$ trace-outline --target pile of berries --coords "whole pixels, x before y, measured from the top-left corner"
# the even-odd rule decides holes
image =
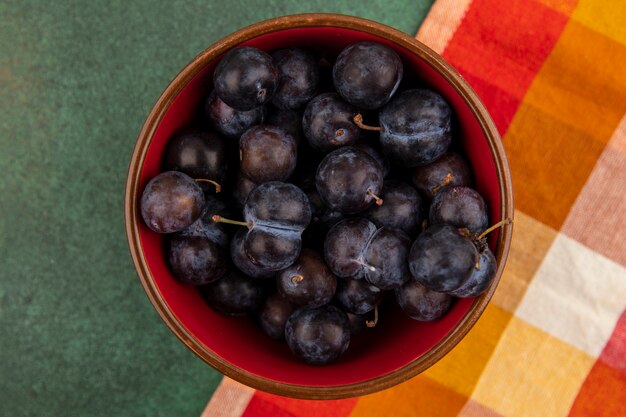
[[[378,305],[393,297],[406,314],[417,321],[437,320],[450,309],[456,297],[476,297],[485,291],[495,276],[496,261],[484,238],[490,230],[487,206],[479,193],[471,188],[473,174],[461,153],[453,151],[452,112],[444,97],[428,88],[403,88],[403,62],[392,48],[375,42],[357,42],[345,48],[332,64],[301,48],[280,49],[270,54],[252,47],[234,48],[221,59],[213,74],[214,89],[204,103],[205,127],[178,132],[169,141],[163,162],[164,172],[151,179],[142,192],[140,207],[144,223],[155,232],[167,234],[165,255],[174,278],[184,283],[197,286],[213,309],[227,316],[252,315],[269,337],[285,340],[294,355],[309,364],[322,365],[337,359],[348,347],[352,336],[378,322]]]

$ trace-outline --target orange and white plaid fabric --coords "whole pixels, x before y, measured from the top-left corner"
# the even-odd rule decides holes
[[[470,83],[487,106],[501,132],[510,163],[515,191],[516,225],[508,264],[495,296],[474,329],[450,354],[423,374],[389,390],[359,398],[334,401],[306,401],[289,399],[258,392],[225,378],[208,405],[203,416],[248,417],[348,416],[352,417],[409,416],[626,416],[626,0],[437,0],[416,37],[444,56]]]

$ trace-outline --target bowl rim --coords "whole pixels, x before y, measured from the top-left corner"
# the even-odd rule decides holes
[[[336,399],[360,396],[385,389],[405,381],[419,374],[437,362],[458,344],[481,316],[493,294],[501,277],[509,251],[513,228],[512,223],[503,227],[499,234],[495,254],[498,264],[495,277],[487,292],[475,299],[469,309],[452,330],[429,351],[402,367],[371,379],[351,384],[332,386],[318,386],[291,384],[271,380],[244,370],[226,361],[197,339],[182,323],[170,308],[152,279],[140,242],[138,225],[139,217],[138,204],[139,178],[149,145],[162,119],[174,100],[191,79],[209,62],[234,47],[253,38],[270,33],[290,29],[313,27],[332,27],[359,31],[383,38],[409,51],[425,61],[439,73],[458,93],[474,115],[488,143],[499,181],[500,204],[502,209],[501,218],[513,219],[513,194],[511,176],[504,148],[498,131],[488,112],[475,92],[457,71],[439,55],[421,42],[405,33],[381,23],[353,16],[322,13],[308,13],[283,16],[261,21],[238,30],[214,43],[195,57],[178,73],[161,94],[150,111],[139,134],[130,160],[124,198],[124,213],[127,239],[132,259],[140,281],[150,301],[162,319],[183,344],[204,361],[226,376],[256,389],[279,395],[305,399]]]

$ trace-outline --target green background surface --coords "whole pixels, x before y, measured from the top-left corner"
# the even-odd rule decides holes
[[[0,1],[0,416],[199,416],[222,376],[189,352],[163,324],[139,284],[127,248],[123,216],[123,193],[129,159],[142,122],[163,88],[185,64],[207,46],[236,29],[269,17],[302,12],[333,12],[356,15],[377,20],[413,35],[430,7],[431,0],[375,1],[269,1],[257,2],[231,1],[151,2],[93,1]]]

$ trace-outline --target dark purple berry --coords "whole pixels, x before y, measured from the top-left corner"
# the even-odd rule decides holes
[[[455,153],[447,153],[428,165],[415,168],[413,176],[413,183],[423,196],[431,200],[437,192],[447,186],[470,186],[472,181],[470,168],[464,158]]]
[[[223,224],[214,222],[211,217],[216,214],[227,217],[231,214],[224,203],[213,196],[205,193],[205,203],[202,215],[196,221],[186,228],[176,234],[177,236],[188,237],[201,237],[210,240],[223,248],[227,248],[229,243],[229,236]]]
[[[297,145],[294,138],[281,128],[267,125],[259,125],[249,129],[241,136],[239,145],[240,157],[240,168],[244,175],[254,182],[261,183],[272,181],[283,181],[290,177],[295,168],[297,159]]]
[[[400,230],[410,236],[416,236],[419,230],[423,217],[422,213],[423,209],[422,199],[417,191],[411,186],[403,182],[396,180],[389,180],[384,182],[381,197],[383,201],[382,206],[374,205],[363,215],[380,227],[386,227]]]
[[[379,163],[381,167],[383,173],[383,177],[387,177],[390,171],[390,165],[389,160],[368,142],[369,137],[363,140],[360,140],[353,145],[356,148],[366,153]],[[372,140],[378,141],[378,137],[377,139],[371,138]]]
[[[318,64],[315,58],[308,52],[302,49],[296,48],[289,48],[276,51],[271,55],[278,70],[279,78],[278,86],[272,98],[272,103],[277,107],[281,109],[291,110],[303,108],[309,100],[313,98],[317,92],[319,81],[319,75]]]
[[[396,288],[400,286],[410,279],[410,276],[407,263],[407,257],[411,242],[410,238],[403,232],[399,230],[382,227],[376,231],[366,244],[362,256],[362,261],[363,275],[368,282],[382,289],[387,290]]]
[[[495,277],[495,273],[497,265],[495,257],[489,248],[485,248],[480,254],[480,258],[477,264],[463,284],[455,290],[448,292],[448,294],[461,298],[477,297],[485,292]]]
[[[255,278],[269,278],[274,276],[276,272],[272,270],[268,270],[255,264],[247,255],[244,250],[244,240],[247,234],[247,229],[239,229],[230,242],[230,252],[233,263],[240,271],[249,276]]]
[[[215,181],[221,184],[224,182],[226,173],[226,162],[224,141],[221,137],[214,133],[193,130],[175,135],[168,143],[165,156],[165,164],[166,170],[173,170],[182,172],[196,179],[206,179]]]
[[[412,280],[395,290],[397,302],[405,313],[414,320],[423,321],[430,321],[435,320],[441,317],[450,310],[453,300],[451,296],[444,293],[432,291],[428,289],[419,283]]]
[[[155,232],[162,233],[170,233],[179,231],[191,225],[202,213],[205,200],[204,194],[200,186],[190,177],[183,173],[175,171],[167,171],[158,175],[148,182],[142,194],[140,204],[141,214],[146,225]]]
[[[319,165],[316,175],[316,184],[318,192],[328,207],[346,214],[352,214],[360,212],[366,209],[374,203],[381,204],[381,200],[377,197],[381,192],[383,184],[383,177],[381,167],[374,159],[364,152],[352,147],[343,147],[328,154]]]
[[[340,53],[333,67],[333,81],[338,93],[349,103],[364,109],[376,109],[387,103],[398,88],[403,75],[403,66],[400,58],[395,51],[388,47],[378,43],[363,41],[348,46]]]
[[[326,237],[324,248],[325,259],[330,269],[338,276],[343,278],[350,277],[358,279],[364,278],[370,283],[382,289],[391,289],[402,285],[409,277],[407,265],[407,255],[411,241],[408,236],[399,230],[386,228],[378,228],[371,222],[362,218],[353,218],[341,221],[331,228]]]
[[[458,228],[466,228],[472,233],[479,233],[485,230],[489,224],[489,218],[485,201],[479,193],[471,188],[459,186],[447,187],[438,192],[432,202],[429,211],[429,221],[431,225],[445,223],[449,224]]]
[[[342,146],[354,144],[358,140],[360,133],[360,129],[354,124],[352,119],[358,112],[356,108],[345,102],[335,93],[324,93],[313,98],[308,104],[304,112],[302,120],[302,126],[305,137],[312,148],[322,151],[328,151]]]
[[[233,270],[229,270],[221,279],[204,286],[200,287],[201,291],[205,296],[209,305],[219,313],[224,315],[233,316],[242,316],[256,311],[262,304],[267,293],[267,285],[262,281],[253,279],[244,275],[237,271]]]
[[[331,228],[326,237],[324,248],[324,254],[327,264],[333,273],[341,278],[356,277],[360,278],[363,277],[363,264],[362,255],[370,238],[374,235],[377,229],[376,225],[365,218],[350,218],[341,221]]]
[[[348,347],[350,342],[350,323],[345,313],[333,305],[327,305],[316,309],[299,309],[292,314],[287,321],[285,329],[285,338],[290,349],[296,357],[311,365],[323,365],[338,359]]]
[[[426,89],[415,89],[405,91],[395,96],[380,112],[379,119],[382,128],[380,139],[384,152],[391,157],[402,162],[407,166],[412,167],[429,164],[445,153],[451,141],[451,111],[447,102],[436,92]]]
[[[246,177],[243,173],[239,172],[237,176],[233,190],[233,196],[237,204],[241,209],[244,205],[247,197],[252,190],[258,186],[258,184]]]
[[[439,292],[448,292],[459,288],[467,278],[475,267],[479,259],[479,253],[471,239],[460,233],[457,228],[446,224],[432,225],[419,235],[411,247],[408,259],[410,271],[415,280],[431,290]]]
[[[339,279],[336,294],[336,298],[340,305],[348,312],[361,315],[365,314],[373,310],[381,301],[384,293],[381,289],[363,280],[359,280],[351,278]]]
[[[235,48],[230,51],[221,59],[214,72],[213,78],[215,90],[220,99],[232,108],[245,111],[261,106],[270,100],[278,86],[278,71],[274,64],[270,55],[256,48],[243,46]]]
[[[237,264],[240,269],[245,269],[241,265],[251,263],[257,268],[259,274],[264,274],[281,270],[293,264],[299,255],[302,243],[301,238],[302,233],[309,224],[311,219],[311,207],[305,193],[293,184],[277,182],[267,182],[256,187],[247,197],[243,212],[245,222],[234,222],[237,224],[246,225],[248,229],[241,239],[242,250],[230,249],[246,259]],[[222,219],[216,216],[213,221],[231,223],[231,220]],[[234,263],[238,262],[233,254]]]
[[[227,272],[226,255],[223,249],[213,241],[203,237],[186,237],[178,235],[172,237],[169,242],[168,251],[169,265],[174,276],[178,280],[184,283],[195,285],[204,285],[219,279]]]
[[[290,110],[270,109],[267,117],[265,121],[265,124],[282,128],[287,133],[293,137],[297,144],[301,143],[303,138],[302,125],[302,112],[298,111]]]
[[[337,282],[336,278],[324,263],[324,259],[313,251],[305,249],[300,254],[300,255],[294,264],[279,273],[277,277],[277,288],[279,293],[287,300],[292,303],[301,307],[313,308],[322,306],[330,302],[335,293]]]
[[[228,138],[237,139],[247,130],[253,126],[262,123],[264,119],[265,111],[265,107],[258,107],[245,111],[237,110],[229,106],[220,99],[214,91],[209,96],[205,105],[205,112],[215,130]]]
[[[271,227],[257,227],[249,230],[244,240],[244,252],[253,263],[265,271],[278,271],[288,267],[295,262],[301,250],[302,245],[301,240],[301,232],[290,229],[284,230],[278,229]]]
[[[285,336],[285,326],[288,319],[295,309],[295,306],[287,301],[277,293],[276,293],[266,299],[259,313],[259,320],[261,327],[266,334],[272,338],[278,340],[284,340]]]

